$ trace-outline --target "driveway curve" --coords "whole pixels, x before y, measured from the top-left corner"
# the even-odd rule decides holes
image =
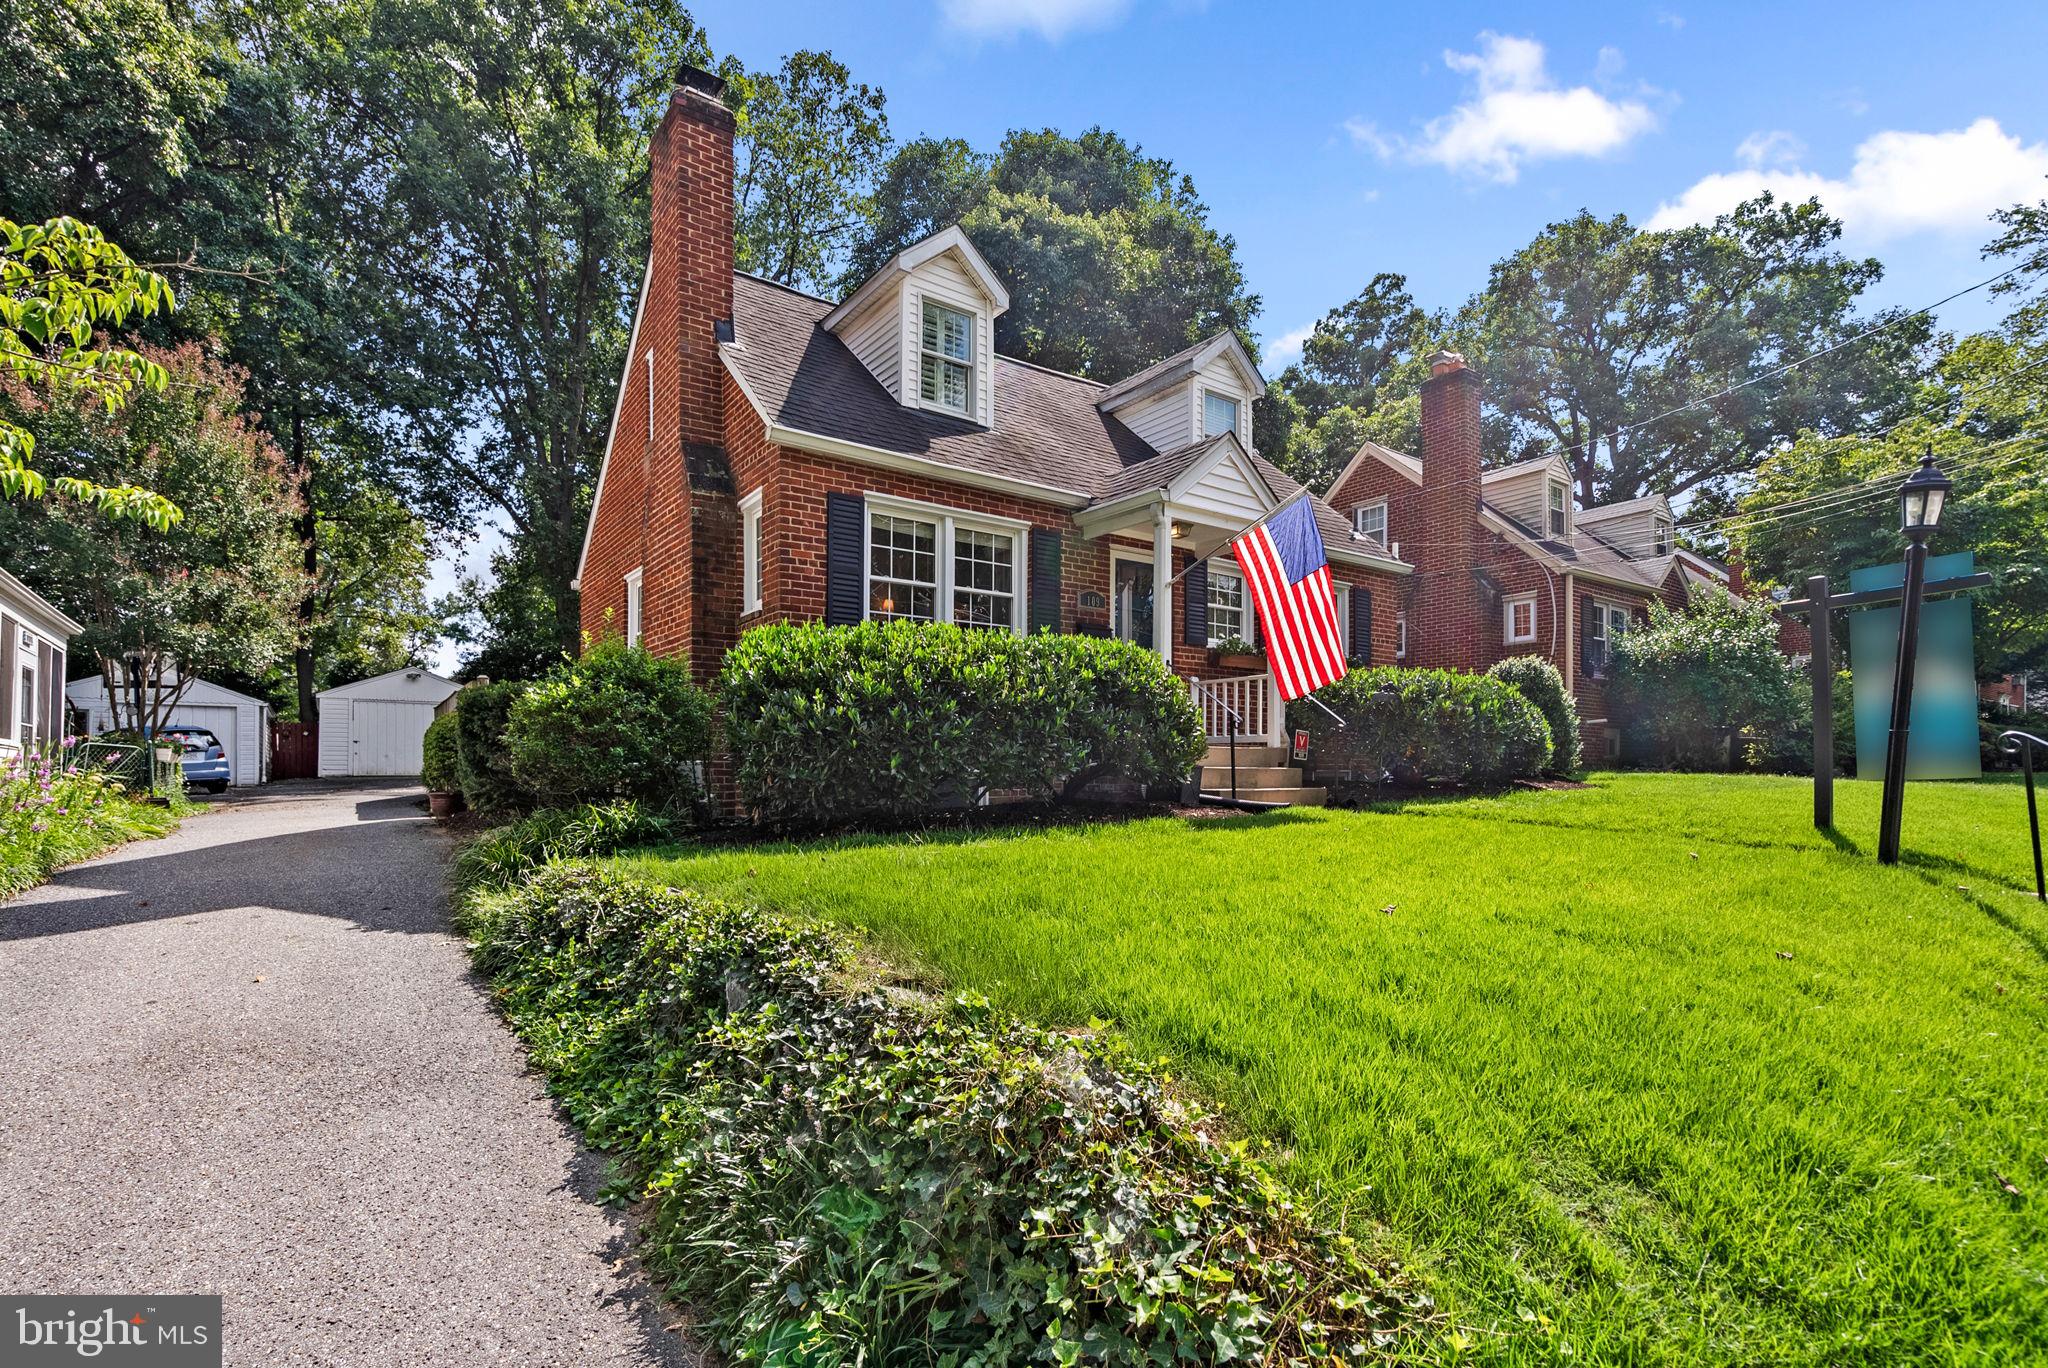
[[[695,1362],[637,1272],[624,1220],[591,1200],[604,1169],[560,1120],[473,976],[448,923],[442,888],[450,841],[424,816],[419,788],[299,784],[218,805],[173,834],[73,868],[0,909],[0,1286],[7,1293],[219,1293],[224,1299],[224,1362],[233,1365],[686,1365]]]

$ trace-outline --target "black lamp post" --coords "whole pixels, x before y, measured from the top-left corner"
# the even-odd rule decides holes
[[[1912,690],[1929,536],[1939,524],[1952,481],[1937,469],[1931,450],[1901,489],[1902,532],[1907,541],[1901,624],[1883,788],[1878,860],[1886,865],[1898,862]]]

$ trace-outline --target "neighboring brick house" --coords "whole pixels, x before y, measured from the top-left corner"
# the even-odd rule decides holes
[[[1421,459],[1368,442],[1333,482],[1326,501],[1350,518],[1355,530],[1413,566],[1398,600],[1380,609],[1395,618],[1396,659],[1404,665],[1478,671],[1514,654],[1538,654],[1560,669],[1580,713],[1588,756],[1618,754],[1618,733],[1608,726],[1605,687],[1612,639],[1646,616],[1653,599],[1682,607],[1693,584],[1728,584],[1726,568],[1676,545],[1671,507],[1662,494],[1581,510],[1573,501],[1571,470],[1561,454],[1482,471],[1480,379],[1456,353],[1438,353],[1422,392]]]
[[[625,637],[688,659],[700,680],[712,677],[743,629],[792,620],[919,619],[1022,632],[1047,629],[1117,635],[1158,650],[1177,673],[1196,681],[1212,735],[1222,735],[1227,701],[1259,740],[1284,741],[1284,717],[1268,675],[1216,665],[1215,642],[1258,634],[1242,580],[1226,548],[1236,532],[1306,491],[1250,448],[1251,406],[1266,384],[1242,347],[1226,332],[1109,386],[995,354],[994,323],[1009,305],[1006,289],[962,230],[950,227],[900,253],[842,301],[820,300],[733,269],[733,124],[716,77],[688,68],[651,143],[653,243],[578,574],[585,632]],[[1395,655],[1393,612],[1413,568],[1316,498],[1351,658],[1385,664]]]

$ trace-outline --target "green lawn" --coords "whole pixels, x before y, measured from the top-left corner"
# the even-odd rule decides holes
[[[2044,1362],[2048,1345],[2048,912],[2033,900],[2021,790],[2011,783],[1911,786],[1904,867],[1875,865],[1876,785],[1839,786],[1840,836],[1811,831],[1807,783],[1763,777],[1600,776],[1592,790],[1396,805],[1370,813],[1299,810],[1239,818],[678,853],[642,861],[672,883],[732,892],[865,929],[886,952],[1049,1023],[1110,1019],[1228,1105],[1240,1126],[1276,1142],[1286,1170],[1413,1262],[1483,1360],[1590,1362]]]

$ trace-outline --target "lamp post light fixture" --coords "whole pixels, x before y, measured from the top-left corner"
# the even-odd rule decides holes
[[[1880,864],[1898,863],[1900,831],[1919,620],[1925,582],[1928,539],[1939,524],[1953,482],[1937,469],[1931,449],[1901,488],[1901,531],[1907,541],[1898,657],[1895,671],[1890,727],[1884,776],[1878,854]]]

